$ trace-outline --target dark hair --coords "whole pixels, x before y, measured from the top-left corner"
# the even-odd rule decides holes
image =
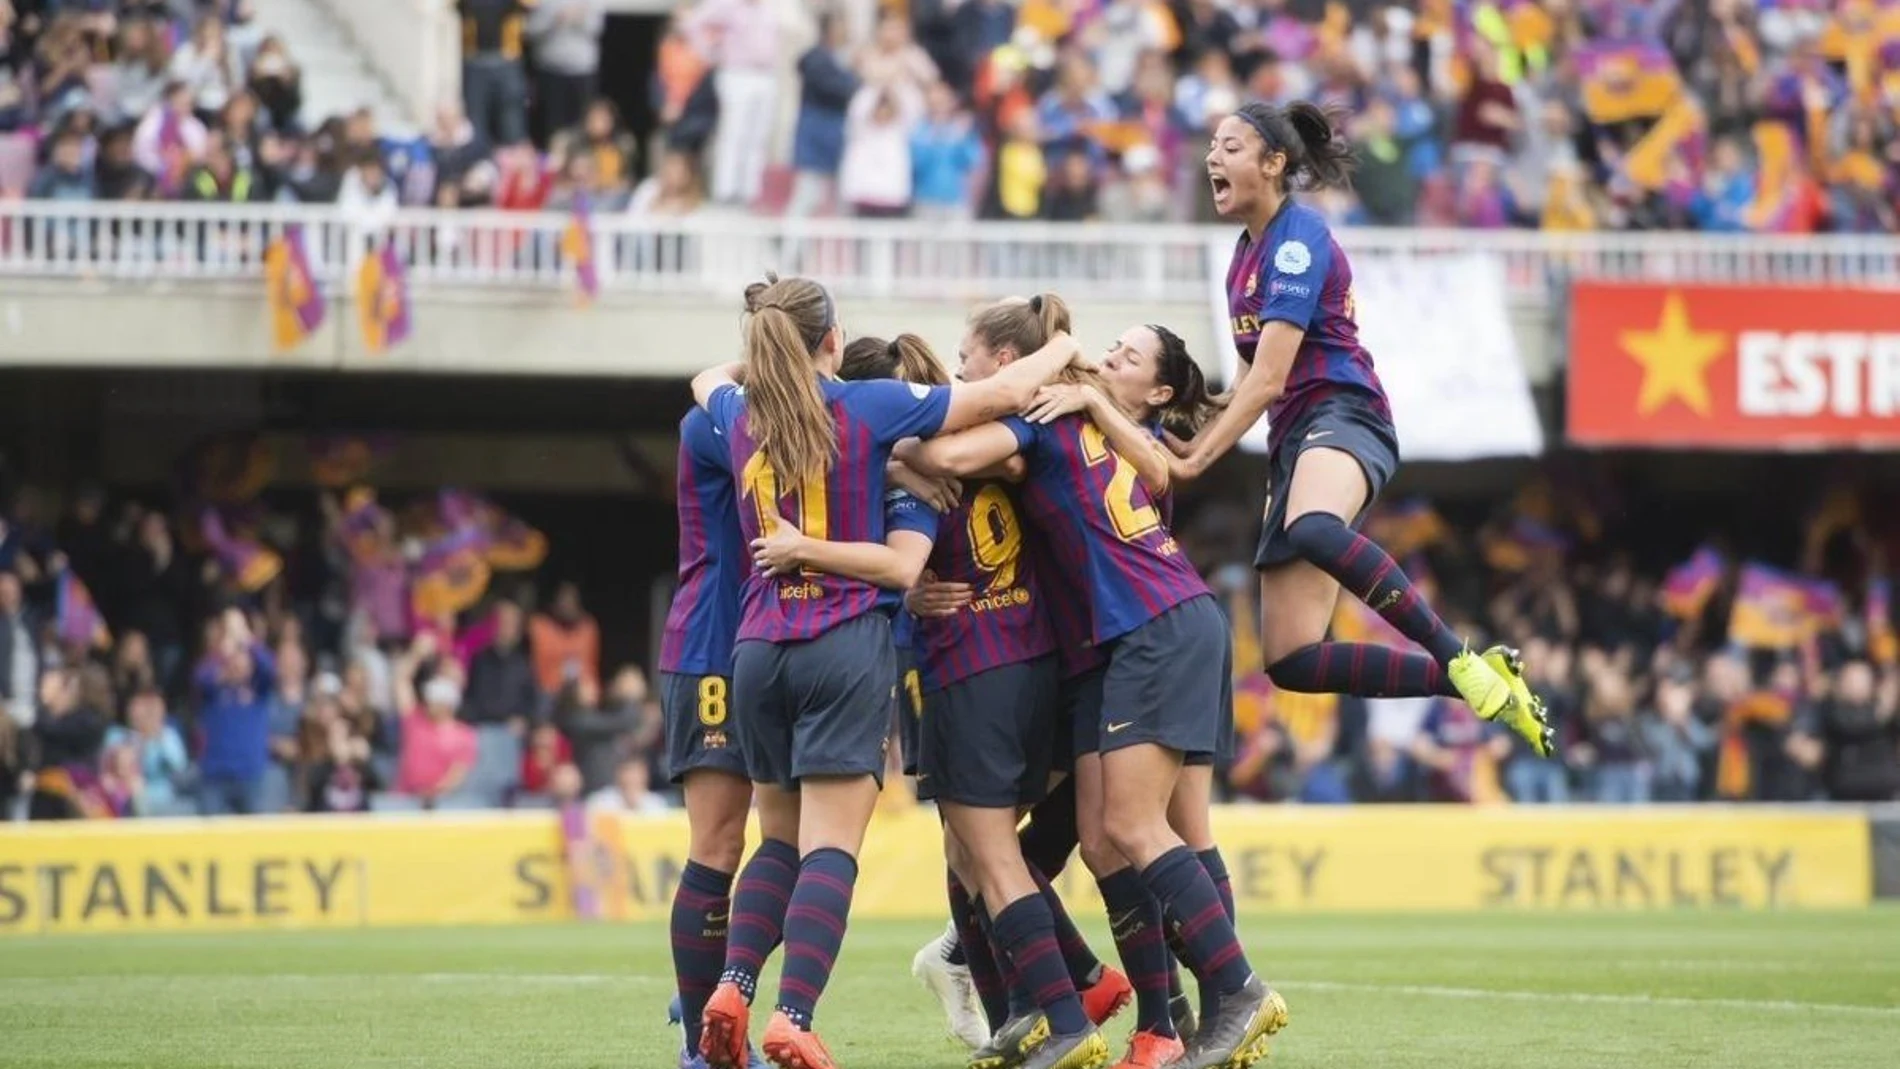
[[[1146,328],[1155,335],[1160,344],[1160,353],[1156,369],[1157,382],[1172,389],[1172,397],[1161,409],[1159,414],[1164,424],[1179,433],[1191,437],[1225,406],[1224,401],[1210,395],[1204,374],[1189,352],[1183,339],[1166,327],[1149,323]]]
[[[1244,104],[1235,114],[1253,128],[1262,139],[1267,153],[1283,153],[1288,160],[1282,183],[1301,177],[1306,188],[1348,187],[1354,165],[1353,149],[1334,132],[1344,118],[1344,111],[1336,106],[1325,107],[1302,101],[1281,107],[1258,101]]]
[[[914,384],[936,386],[950,385],[949,377],[927,343],[915,334],[905,333],[889,340],[873,337],[860,337],[847,344],[843,354],[838,376],[841,380],[852,381],[895,379]]]

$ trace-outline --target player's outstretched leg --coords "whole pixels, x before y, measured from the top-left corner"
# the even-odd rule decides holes
[[[1429,656],[1373,645],[1319,642],[1300,648],[1274,662],[1267,671],[1277,686],[1294,691],[1343,693],[1369,697],[1442,695],[1463,698],[1481,718],[1503,722],[1545,756],[1552,750],[1552,735],[1540,702],[1529,701],[1530,693],[1513,658],[1472,653],[1419,595],[1408,577],[1389,554],[1330,512],[1315,511],[1302,514],[1286,525],[1287,540],[1300,557],[1333,578],[1347,592],[1369,605],[1405,636],[1425,648]]]
[[[1079,824],[1076,809],[1075,777],[1063,777],[1030,811],[1029,819],[1018,835],[1021,853],[1055,917],[1057,936],[1074,983],[1091,1020],[1099,1026],[1107,1022],[1133,999],[1133,988],[1124,973],[1101,962],[1079,931],[1052,885],[1079,845]]]

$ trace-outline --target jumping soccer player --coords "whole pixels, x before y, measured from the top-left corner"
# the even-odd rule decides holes
[[[733,901],[725,970],[702,1015],[701,1052],[715,1069],[733,1069],[744,1062],[751,998],[763,960],[782,934],[785,954],[778,998],[762,1044],[767,1058],[783,1069],[833,1069],[835,1062],[810,1025],[843,939],[863,836],[880,789],[896,670],[886,598],[870,583],[814,572],[776,577],[752,570],[745,577],[733,664],[732,711],[743,726],[739,741],[755,790],[764,840],[741,874]],[[989,382],[936,388],[895,382],[836,382],[844,339],[831,296],[814,281],[774,279],[748,289],[743,363],[713,369],[694,378],[694,396],[725,438],[739,495],[740,524],[748,542],[770,534],[783,514],[808,533],[845,542],[882,543],[885,466],[895,441],[979,424],[1026,405],[1034,391],[1080,355],[1068,338]]]
[[[1225,679],[1216,669],[1227,656],[1227,626],[1211,596],[1168,532],[1133,463],[1110,448],[1094,421],[1072,413],[1045,425],[1014,418],[899,449],[900,458],[922,473],[958,477],[1022,454],[1031,466],[1021,497],[1033,524],[1047,537],[1059,564],[1049,578],[1065,586],[1051,597],[1069,597],[1089,607],[1092,642],[1106,650],[1099,721],[1075,727],[1097,729],[1096,751],[1077,757],[1076,777],[1085,861],[1091,853],[1091,822],[1098,817],[1107,848],[1096,847],[1094,868],[1113,913],[1122,881],[1159,903],[1163,917],[1180,932],[1189,965],[1212,998],[1212,1011],[1176,1066],[1241,1069],[1264,1055],[1265,1039],[1286,1023],[1285,1002],[1254,975],[1210,874],[1169,823],[1168,811],[1186,755],[1216,752]],[[1172,1037],[1163,999],[1161,1021],[1143,1021],[1144,1028]],[[1151,922],[1147,940],[1161,948],[1160,924]],[[1139,1000],[1142,983],[1131,967]]]
[[[1549,755],[1553,740],[1541,702],[1529,691],[1516,652],[1499,645],[1475,655],[1421,598],[1391,556],[1355,530],[1400,461],[1390,409],[1370,355],[1358,341],[1350,265],[1320,213],[1291,199],[1288,187],[1298,179],[1317,186],[1344,184],[1349,174],[1351,150],[1334,136],[1332,118],[1313,104],[1247,104],[1218,124],[1206,160],[1215,208],[1222,217],[1244,222],[1226,280],[1233,336],[1242,364],[1229,405],[1171,466],[1176,478],[1197,478],[1265,414],[1270,420],[1268,500],[1255,564],[1260,573],[1262,647],[1269,675],[1277,687],[1296,692],[1331,692],[1373,697],[1444,695],[1464,699],[1481,718],[1507,723],[1541,755]],[[1325,641],[1341,585],[1428,652]]]

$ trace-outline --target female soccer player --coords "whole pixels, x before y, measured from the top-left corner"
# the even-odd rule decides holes
[[[727,448],[704,409],[693,407],[681,421],[677,479],[679,542],[678,586],[666,620],[661,653],[661,692],[672,780],[683,785],[689,828],[688,860],[677,887],[671,914],[671,940],[685,1041],[680,1061],[681,1069],[703,1069],[699,1051],[701,1014],[725,963],[731,886],[742,855],[753,790],[729,722],[732,650],[739,619],[739,594],[748,561],[741,535]]]
[[[1004,482],[985,478],[961,487],[965,495],[927,529],[936,540],[927,563],[939,580],[980,590],[978,596],[957,613],[920,622],[916,637],[924,710],[918,785],[921,797],[936,799],[946,822],[946,853],[952,868],[952,897],[976,893],[960,910],[980,917],[997,946],[1011,946],[1024,925],[1053,925],[1050,943],[1026,951],[1031,957],[1060,949],[1052,934],[1081,943],[1058,898],[1032,878],[1015,836],[1019,809],[1040,801],[1047,787],[1055,710],[1053,648],[1034,571],[1020,555],[1023,530]],[[1039,990],[1018,977],[1023,996],[1048,1022],[1053,1043],[1015,1053],[1033,1065],[1059,1061],[1106,1062],[1108,1052],[1078,994],[1076,985],[1102,981],[1102,967],[1088,954],[1083,973],[1053,971]],[[755,560],[775,574],[806,566],[887,586],[896,547],[823,542],[782,523],[774,534],[754,544]],[[839,376],[847,381],[893,374],[907,381],[938,385],[947,380],[929,347],[914,335],[902,335],[879,352],[864,338],[849,344]],[[986,995],[1000,1000],[1003,987],[987,936],[975,932],[965,951]],[[905,574],[914,580],[926,563],[907,559]],[[1065,1055],[1065,1047],[1087,1048],[1078,1055]]]
[[[1044,575],[1075,585],[1054,594],[1088,608],[1090,643],[1106,648],[1099,718],[1078,717],[1076,777],[1084,856],[1095,870],[1118,930],[1132,916],[1156,929],[1145,941],[1160,946],[1158,919],[1142,916],[1150,897],[1183,938],[1190,968],[1215,998],[1193,1044],[1172,1064],[1199,1069],[1246,1066],[1264,1053],[1264,1039],[1286,1023],[1285,1003],[1253,974],[1209,873],[1168,822],[1168,811],[1186,755],[1215,753],[1225,679],[1215,670],[1227,658],[1226,626],[1210,594],[1169,534],[1133,463],[1110,448],[1101,429],[1090,419],[1073,413],[1043,425],[1013,417],[899,450],[901,460],[927,474],[955,476],[981,470],[1019,453],[1031,466],[1022,494],[1027,514],[1048,540],[1059,566]],[[1141,1029],[1172,1039],[1164,994],[1159,1015],[1140,1012],[1141,970],[1131,963]],[[1092,829],[1107,839],[1107,849],[1091,843]],[[1118,948],[1131,948],[1118,931]]]
[[[1349,177],[1350,149],[1334,136],[1331,117],[1313,104],[1248,104],[1218,124],[1206,160],[1215,208],[1222,217],[1244,222],[1227,278],[1233,338],[1243,363],[1230,403],[1173,466],[1177,478],[1196,478],[1265,414],[1270,420],[1268,501],[1255,563],[1260,573],[1262,646],[1271,679],[1285,690],[1379,696],[1446,696],[1462,698],[1483,718],[1505,722],[1545,756],[1553,744],[1541,702],[1528,690],[1515,652],[1498,645],[1475,655],[1419,597],[1392,557],[1354,530],[1398,465],[1398,449],[1389,406],[1369,353],[1358,343],[1349,263],[1319,213],[1289,197],[1289,184],[1338,185]],[[1324,641],[1340,586],[1360,598],[1428,653]]]
[[[752,569],[743,582],[731,696],[765,839],[741,876],[733,901],[726,967],[702,1017],[701,1053],[718,1069],[742,1065],[757,971],[783,931],[785,960],[776,1007],[763,1039],[764,1054],[783,1069],[832,1069],[836,1062],[809,1027],[843,939],[862,840],[880,785],[896,670],[885,596],[870,583],[814,572],[776,578]],[[749,290],[743,364],[711,369],[693,380],[694,395],[725,439],[740,498],[740,523],[748,542],[770,532],[777,515],[791,516],[803,531],[844,542],[882,542],[885,465],[897,440],[971,426],[1021,408],[1039,387],[1080,355],[1072,339],[1061,339],[989,382],[936,388],[896,382],[836,382],[843,341],[833,302],[822,286],[805,279],[775,280]],[[1025,936],[1031,945],[1049,930]],[[787,857],[799,857],[794,877]]]

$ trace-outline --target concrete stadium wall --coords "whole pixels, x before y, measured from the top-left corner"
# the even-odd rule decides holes
[[[406,343],[379,357],[366,352],[357,328],[356,309],[348,295],[332,294],[326,321],[294,351],[273,353],[262,285],[180,281],[118,283],[95,280],[10,280],[0,295],[0,366],[210,368],[423,372],[508,375],[602,375],[657,378],[682,378],[737,352],[738,301],[695,296],[607,295],[597,306],[577,307],[570,292],[497,288],[418,289],[412,294],[414,333]],[[1212,315],[1206,303],[1118,303],[1094,301],[1080,292],[1069,296],[1086,346],[1104,346],[1129,323],[1161,322],[1178,331],[1212,376],[1219,378]],[[922,334],[948,363],[953,360],[969,306],[949,299],[937,302],[842,302],[841,317],[852,335]],[[1562,353],[1553,317],[1541,307],[1523,306],[1511,310],[1520,352],[1533,384],[1548,382]]]

